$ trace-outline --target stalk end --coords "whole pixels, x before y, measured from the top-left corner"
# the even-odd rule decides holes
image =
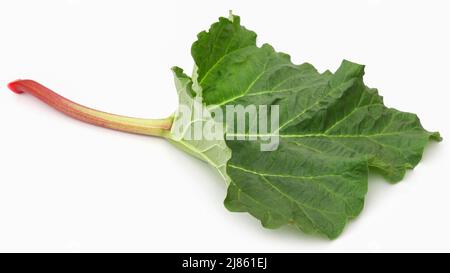
[[[21,90],[20,91],[19,85],[20,83],[24,81],[25,80],[18,80],[11,82],[8,84],[8,88],[12,91],[17,94],[22,94],[25,92]]]

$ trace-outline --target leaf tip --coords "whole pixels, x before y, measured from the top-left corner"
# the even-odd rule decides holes
[[[240,17],[232,13],[234,12],[231,10],[229,10],[229,14],[228,19],[229,21],[234,22],[236,21],[239,25],[240,23]]]
[[[171,69],[171,71],[176,75],[185,73],[183,72],[185,71],[181,68],[177,66],[173,66]]]
[[[430,139],[438,142],[442,142],[443,140],[443,139],[439,132],[433,132],[432,134],[431,132]]]

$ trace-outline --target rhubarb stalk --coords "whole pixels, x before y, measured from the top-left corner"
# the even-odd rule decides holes
[[[18,94],[29,93],[55,109],[71,117],[84,122],[98,126],[111,129],[130,133],[163,137],[168,137],[173,121],[173,117],[169,117],[165,119],[150,119],[134,118],[107,113],[86,107],[71,101],[63,97],[42,85],[32,80],[17,80],[8,85],[9,89]]]

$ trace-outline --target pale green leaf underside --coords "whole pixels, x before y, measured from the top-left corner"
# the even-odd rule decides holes
[[[181,114],[177,111],[174,117],[174,121],[171,134],[169,141],[182,150],[208,163],[218,170],[223,179],[228,183],[229,179],[226,173],[226,164],[231,156],[231,151],[227,146],[224,139],[216,140],[195,140],[194,135],[194,128],[198,122],[201,128],[207,122],[213,120],[210,115],[204,115],[199,118],[195,117],[194,108],[194,99],[193,94],[192,79],[183,73],[182,69],[175,67],[173,69],[174,77],[179,99],[179,104],[189,107],[191,110],[191,115],[187,124],[183,123]],[[183,134],[175,134],[173,131],[178,128],[181,128]],[[203,111],[207,112],[203,107]]]
[[[439,133],[430,133],[423,129],[418,118],[412,114],[385,107],[377,90],[366,87],[363,82],[364,67],[347,61],[333,74],[329,72],[320,73],[310,64],[294,65],[287,54],[277,53],[270,45],[256,46],[256,34],[240,26],[239,16],[231,19],[222,18],[207,32],[200,33],[192,48],[192,52],[198,71],[193,77],[194,85],[200,88],[206,106],[218,105],[222,107],[229,104],[250,105],[280,105],[280,128],[275,133],[280,134],[280,145],[276,151],[261,153],[259,141],[232,141],[213,143],[192,143],[181,140],[176,141],[178,145],[194,146],[194,154],[214,165],[230,184],[225,202],[226,207],[232,211],[248,212],[259,219],[265,227],[274,228],[290,223],[309,233],[319,233],[335,239],[342,231],[348,220],[357,216],[363,208],[369,170],[379,170],[389,181],[396,182],[403,178],[406,170],[419,164],[425,146],[430,138],[440,140]],[[192,80],[175,69],[180,101],[186,101],[186,93],[193,97]],[[205,156],[201,151],[210,147],[217,147],[221,150],[213,156]],[[219,152],[231,150],[231,158],[218,156]]]

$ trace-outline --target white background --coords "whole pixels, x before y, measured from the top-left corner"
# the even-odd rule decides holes
[[[288,227],[277,230],[266,230],[250,215],[227,212],[223,205],[226,187],[214,170],[178,150],[162,139],[131,135],[93,127],[65,117],[28,95],[17,96],[6,89],[7,83],[18,78],[31,78],[84,105],[119,114],[152,118],[169,116],[178,105],[170,67],[178,65],[190,72],[193,64],[189,49],[198,32],[207,28],[220,16],[227,16],[230,9],[242,17],[242,23],[259,34],[259,43],[270,42],[277,50],[290,53],[295,63],[310,62],[320,70],[336,69],[343,58],[367,65],[365,81],[369,86],[378,87],[387,105],[418,114],[427,129],[440,131],[445,138],[450,136],[449,78],[450,50],[450,1],[390,1],[386,0],[322,1],[120,1],[42,0],[38,1],[0,0],[0,250],[9,251],[276,251],[450,251],[450,166],[448,141],[429,145],[421,164],[398,185],[390,185],[378,177],[371,178],[365,211],[349,224],[342,236],[333,241],[304,234]]]

